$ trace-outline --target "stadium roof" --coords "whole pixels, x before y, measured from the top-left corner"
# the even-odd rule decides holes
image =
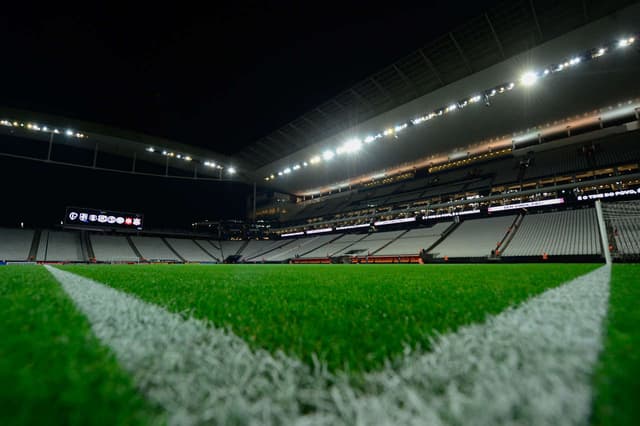
[[[545,65],[561,59],[580,49],[593,48],[591,44],[607,40],[625,31],[637,31],[633,17],[638,17],[638,7],[632,7],[619,12],[614,18],[594,23],[601,18],[632,3],[628,1],[592,2],[586,1],[536,1],[525,0],[504,2],[346,90],[246,148],[236,156],[246,167],[257,171],[253,178],[260,180],[283,167],[298,153],[303,154],[323,145],[332,145],[336,136],[362,130],[378,121],[384,126],[394,125],[393,119],[404,121],[424,112],[428,105],[434,108],[468,95],[464,90],[481,90],[514,77],[512,73],[522,67],[524,59],[536,65]],[[352,175],[356,170],[338,173],[326,169],[317,183],[318,176],[307,179],[299,178],[279,181],[274,185],[281,189],[294,192],[333,180],[339,180]],[[602,99],[593,99],[582,104],[583,109],[601,107]],[[480,131],[474,139],[499,135]],[[517,127],[507,129],[498,127],[494,131],[516,131]],[[388,157],[376,167],[395,160]],[[535,119],[522,125],[527,126],[540,122]],[[592,30],[584,31],[584,24],[590,24]],[[582,26],[583,31],[566,34]],[[412,151],[413,155],[429,153]],[[487,117],[474,117],[483,121]],[[494,117],[501,113],[494,111]]]

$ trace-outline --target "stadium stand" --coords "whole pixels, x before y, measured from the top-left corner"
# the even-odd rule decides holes
[[[603,212],[610,238],[609,240],[614,246],[617,255],[622,258],[631,257],[636,257],[640,255],[640,201],[625,201],[619,202],[603,203]]]
[[[242,253],[241,261],[256,261],[260,262],[264,259],[264,255],[274,250],[291,243],[292,240],[250,240],[243,249],[241,255]]]
[[[0,260],[7,261],[25,261],[29,260],[29,255],[34,237],[34,231],[30,230],[14,229],[0,228]]]
[[[88,260],[84,256],[79,232],[69,231],[48,231],[46,230],[41,232],[40,241],[38,248],[37,261],[59,262],[80,262]]]
[[[221,251],[220,246],[218,241],[205,240],[197,239],[193,241],[218,262],[222,262],[224,259],[223,255]]]
[[[299,257],[306,253],[313,251],[326,244],[338,237],[335,235],[323,235],[314,237],[301,238],[293,240],[288,244],[270,252],[264,255],[265,261],[274,262],[279,262]]]
[[[117,236],[93,234],[89,236],[96,260],[97,262],[137,262],[140,260],[129,243],[126,237],[122,236]]]
[[[356,243],[349,246],[333,254],[334,256],[349,255],[356,255],[360,256],[365,255],[372,255],[382,248],[386,246],[407,232],[405,229],[400,231],[394,231],[371,233]]]
[[[435,247],[428,252],[437,258],[463,258],[488,257],[492,251],[503,238],[513,223],[516,216],[510,214],[509,216],[495,217],[471,220],[467,220],[461,223],[451,234]]]
[[[601,247],[595,208],[588,209],[572,210],[557,212],[526,215],[508,246],[504,249],[503,256],[541,256],[545,253],[549,255],[596,255],[601,253]]]
[[[216,262],[217,260],[208,253],[199,245],[194,241],[190,239],[166,238],[167,244],[183,259],[188,262]]]
[[[442,235],[452,224],[452,222],[440,222],[429,228],[422,228],[410,230],[400,238],[392,242],[388,245],[375,253],[377,255],[393,256],[402,255],[418,255],[422,249],[428,249],[440,239]]]
[[[134,236],[130,237],[132,242],[143,258],[149,260],[158,260],[177,261],[181,260],[161,238],[155,237],[149,237]]]
[[[241,254],[240,252],[247,242],[245,241],[221,241],[217,243],[219,243],[221,252],[222,254],[223,260],[229,258],[227,257]]]
[[[327,244],[320,247],[301,256],[301,258],[324,258],[329,257],[346,249],[367,236],[367,234],[346,234],[342,235],[333,235],[334,239]]]

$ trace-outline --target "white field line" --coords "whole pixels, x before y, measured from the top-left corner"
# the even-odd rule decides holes
[[[264,351],[252,352],[240,338],[198,320],[184,318],[93,281],[53,268],[49,268],[81,310],[88,316],[96,335],[113,349],[124,368],[132,373],[139,387],[149,400],[162,406],[169,414],[170,423],[341,425],[493,425],[497,424],[560,425],[586,424],[590,412],[591,398],[591,373],[601,347],[602,322],[607,310],[610,267],[603,267],[488,319],[485,323],[463,327],[454,333],[434,339],[429,353],[407,351],[405,356],[381,371],[364,376],[364,387],[353,389],[345,377],[336,377],[319,368],[312,371],[297,361],[280,354],[272,355]]]

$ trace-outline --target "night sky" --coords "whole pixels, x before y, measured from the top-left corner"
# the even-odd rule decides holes
[[[215,14],[196,9],[130,11],[111,6],[74,15],[19,14],[0,17],[0,35],[3,59],[2,81],[12,83],[3,87],[0,104],[92,121],[203,146],[229,154],[271,132],[359,81],[485,10],[489,2],[388,2],[381,8],[370,2],[262,2],[249,6],[213,6]]]
[[[371,2],[265,2],[220,6],[211,2],[207,11],[198,6],[164,10],[158,3],[154,9],[132,10],[106,4],[101,8],[77,10],[70,14],[3,10],[0,23],[2,53],[0,105],[80,119],[167,138],[231,154],[290,121],[361,80],[480,13],[496,2],[387,2],[383,8]],[[243,217],[249,188],[231,187],[227,184],[138,178],[93,171],[85,171],[3,158],[0,164],[0,178],[4,187],[0,224],[18,224],[19,217],[36,226],[47,226],[58,222],[66,204],[145,213],[148,224],[163,227],[187,224],[194,220]]]

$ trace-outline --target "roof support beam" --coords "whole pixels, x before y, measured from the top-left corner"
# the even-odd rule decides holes
[[[536,11],[534,4],[534,0],[529,0],[530,7],[532,12],[533,19],[536,26],[539,37],[539,38],[540,43],[543,39],[543,35],[538,19]]]
[[[324,111],[320,108],[319,107],[315,109],[317,111],[325,118],[326,122],[327,123],[334,128],[338,126],[339,124],[337,121]]]
[[[253,162],[259,164],[267,164],[274,160],[269,157],[264,155],[264,153],[258,150],[255,146],[251,145],[247,147],[245,152],[251,153],[251,156],[245,156]],[[255,162],[256,158],[260,161],[259,162]]]
[[[473,72],[473,68],[471,66],[470,62],[467,58],[462,49],[460,45],[456,39],[453,34],[453,32],[449,32],[449,35],[451,40],[458,51],[470,74],[474,73]]]
[[[306,114],[302,116],[300,118],[306,122],[320,133],[322,133],[322,128],[316,123],[312,120],[306,117]]]
[[[303,147],[304,145],[299,142],[293,137],[287,133],[285,133],[282,129],[278,129],[277,132],[284,136],[285,139],[293,144],[294,146],[299,147]]]
[[[301,129],[297,126],[296,127],[292,122],[288,123],[288,126],[295,130],[295,131],[303,137],[305,138],[309,138],[309,134]]]
[[[423,59],[432,72],[436,77],[441,85],[442,86],[446,85],[445,84],[443,79],[439,72],[436,68],[432,61],[427,57],[423,50],[424,49],[420,49],[418,50]]]
[[[266,140],[261,145],[268,153],[277,158],[282,155],[281,151],[279,151],[271,147],[272,144],[277,146],[281,146],[283,144],[269,136],[267,136],[263,138]],[[270,143],[265,143],[268,142]]]
[[[371,80],[376,87],[389,101],[393,102],[393,98],[391,97],[386,89],[380,85],[374,77],[370,77],[369,79]]]
[[[506,58],[502,44],[489,17],[487,13],[485,13],[484,16],[487,23],[490,29],[496,43],[500,52],[502,59]]]
[[[350,89],[350,91],[359,101],[366,105],[366,106],[369,110],[373,110],[373,107],[371,103],[362,95],[353,88]]]
[[[415,85],[401,69],[395,64],[391,65],[397,73],[403,80],[408,88],[418,97],[419,93]]]

